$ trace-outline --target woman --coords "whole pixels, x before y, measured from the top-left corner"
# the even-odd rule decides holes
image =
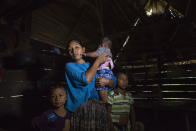
[[[108,123],[107,116],[107,112],[104,104],[100,104],[99,101],[99,96],[97,90],[96,92],[95,84],[95,80],[98,87],[105,86],[109,86],[110,88],[115,87],[115,78],[111,80],[104,78],[97,78],[96,80],[96,72],[100,64],[104,63],[107,59],[109,54],[105,53],[104,53],[96,59],[92,65],[91,67],[90,64],[83,59],[83,54],[85,53],[85,49],[81,44],[80,42],[76,40],[71,40],[73,41],[69,42],[68,49],[68,53],[72,60],[72,62],[67,63],[65,67],[66,73],[65,71],[65,75],[68,87],[67,89],[68,97],[66,107],[69,111],[74,112],[72,117],[71,120],[71,130],[76,130],[80,131],[84,130],[86,131],[91,130],[89,131],[96,130],[108,130],[109,125],[106,123]]]

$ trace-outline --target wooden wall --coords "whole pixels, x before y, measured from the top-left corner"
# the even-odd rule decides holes
[[[189,59],[177,58],[172,61],[165,60],[162,56],[154,56],[146,58],[132,59],[129,65],[121,66],[128,73],[129,77],[129,86],[128,90],[133,94],[135,102],[136,112],[136,118],[144,123],[146,130],[152,131],[156,130],[163,131],[177,130],[180,131],[192,131],[196,129],[195,125],[193,123],[196,119],[196,83],[196,57],[193,53]]]

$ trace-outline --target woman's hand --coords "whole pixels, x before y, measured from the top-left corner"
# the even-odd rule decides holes
[[[104,52],[103,54],[96,59],[96,62],[97,60],[99,64],[100,64],[104,63],[107,59],[109,55],[108,53]]]
[[[101,64],[106,61],[108,57],[108,53],[104,53],[100,56],[99,56],[91,67],[91,68],[87,70],[85,74],[86,74],[86,80],[88,84],[91,82],[97,71],[97,70],[100,65]]]
[[[109,85],[110,81],[110,80],[103,77],[98,77],[96,80],[96,87],[99,87],[97,88]]]
[[[97,88],[105,86],[107,86],[111,88],[113,87],[114,81],[103,77],[97,77],[96,80],[96,86]]]

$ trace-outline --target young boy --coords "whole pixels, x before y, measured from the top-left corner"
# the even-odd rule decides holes
[[[110,104],[108,107],[108,111],[111,127],[112,130],[119,131],[130,131],[130,124],[131,126],[131,131],[134,131],[135,123],[135,115],[133,105],[134,102],[132,97],[131,94],[131,93],[126,92],[125,88],[126,89],[128,85],[128,76],[124,73],[122,72],[117,75],[117,87],[109,93],[108,98],[108,103]],[[131,116],[131,122],[129,119]]]
[[[101,39],[98,49],[96,51],[92,52],[85,53],[84,56],[90,57],[94,57],[95,58],[102,55],[104,52],[108,53],[108,58],[106,62],[100,65],[97,72],[98,76],[99,77],[103,77],[108,79],[112,79],[113,75],[112,68],[113,70],[114,66],[112,59],[112,54],[111,50],[112,46],[112,41],[107,37],[105,37]],[[107,96],[108,92],[108,87],[101,87],[96,89],[99,91],[100,101],[104,103],[107,103],[108,95]]]
[[[41,116],[35,117],[33,120],[33,126],[35,130],[39,130],[56,131],[69,131],[70,129],[70,123],[71,113],[67,110],[65,108],[65,104],[67,99],[67,95],[66,91],[64,87],[60,85],[56,85],[50,89],[50,101],[52,105],[53,108],[49,110],[44,112]]]

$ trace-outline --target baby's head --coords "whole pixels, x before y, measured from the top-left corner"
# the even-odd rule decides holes
[[[108,48],[111,49],[112,47],[112,41],[107,37],[103,37],[100,41],[100,42],[99,46],[102,47]]]
[[[54,108],[59,108],[65,105],[67,98],[67,94],[66,90],[63,85],[54,85],[56,86],[51,86],[50,91],[50,101],[51,103]]]

